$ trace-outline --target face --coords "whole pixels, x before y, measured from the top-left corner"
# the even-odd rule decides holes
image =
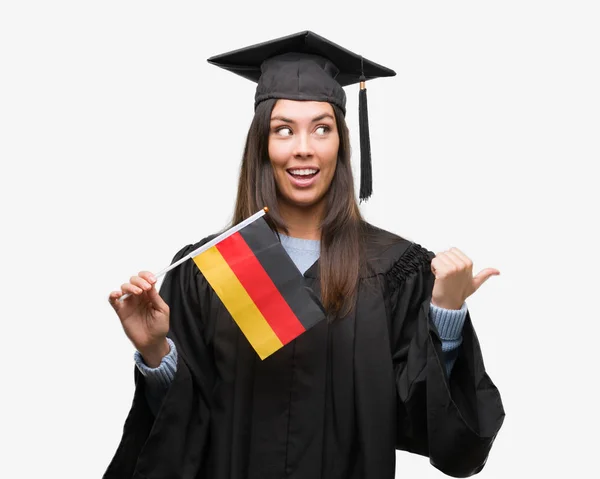
[[[332,181],[336,167],[339,144],[339,137],[332,105],[326,102],[278,100],[272,111],[268,147],[269,155],[281,200],[289,206],[300,207],[312,207],[322,203]]]

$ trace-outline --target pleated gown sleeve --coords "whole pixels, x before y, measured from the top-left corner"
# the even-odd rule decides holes
[[[417,244],[413,243],[386,274],[388,309],[391,313],[391,331],[392,351],[397,392],[397,417],[396,448],[429,457],[431,464],[448,475],[455,477],[467,477],[477,473],[483,468],[505,415],[499,391],[486,372],[479,343],[468,312],[463,331],[463,339],[454,368],[449,379],[446,373],[439,336],[429,314],[430,302],[435,278],[431,270],[431,261],[436,255]]]
[[[170,307],[170,329],[168,336],[175,342],[178,352],[178,360],[176,374],[155,418],[148,406],[145,394],[145,379],[135,367],[135,392],[132,405],[124,425],[122,437],[117,450],[103,477],[107,479],[142,478],[147,479],[173,477],[195,477],[204,460],[209,428],[209,393],[214,375],[211,358],[204,339],[205,333],[202,318],[210,313],[210,295],[209,286],[192,260],[188,260],[168,273],[160,289],[160,295]],[[197,244],[184,247],[173,258],[174,263],[211,238],[209,237]]]

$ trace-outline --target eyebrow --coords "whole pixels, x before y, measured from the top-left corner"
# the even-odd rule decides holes
[[[313,118],[311,122],[317,122],[327,118],[334,120],[334,118],[331,114],[327,113],[325,113]],[[284,122],[294,124],[294,120],[281,116],[275,116],[271,118],[271,121],[278,120]]]

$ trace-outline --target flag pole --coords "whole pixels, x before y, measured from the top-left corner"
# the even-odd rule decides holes
[[[268,211],[268,207],[264,207],[256,213],[216,237],[190,253],[176,262],[165,268],[153,276],[158,278],[164,275],[187,260],[192,258],[204,252],[220,242],[266,214]],[[118,301],[123,301],[132,294],[127,293],[119,298]]]

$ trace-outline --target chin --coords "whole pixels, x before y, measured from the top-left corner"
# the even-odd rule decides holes
[[[313,207],[317,205],[322,202],[323,196],[312,194],[296,194],[292,195],[287,195],[284,197],[284,201],[291,206],[303,208],[308,208]]]

